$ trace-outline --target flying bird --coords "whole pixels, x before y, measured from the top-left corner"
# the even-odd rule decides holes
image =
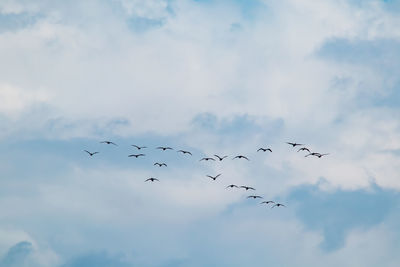
[[[311,153],[308,154],[304,156],[306,157],[311,156],[315,156],[319,158],[323,157],[321,156],[329,155],[329,153],[323,154],[315,152]]]
[[[167,167],[167,164],[163,163],[159,163],[157,162],[153,164],[154,166],[157,165],[160,167],[165,166]]]
[[[283,207],[287,207],[283,204],[279,203],[276,204],[271,207],[271,209],[275,207],[275,206],[278,207],[282,206]]]
[[[133,157],[137,158],[143,156],[145,156],[145,154],[130,154],[132,155],[128,155],[128,157]]]
[[[178,150],[180,151],[176,151],[184,154],[187,154],[192,155],[192,153],[188,151],[182,150]]]
[[[206,157],[204,158],[203,158],[200,160],[198,161],[204,161],[202,160],[209,161],[210,160],[215,161],[215,159],[214,158]]]
[[[86,152],[91,156],[95,155],[96,154],[100,152],[90,152],[86,150],[83,150]]]
[[[111,144],[116,146],[118,145],[113,142],[109,141],[101,141],[100,143],[110,144],[109,145]]]
[[[227,157],[228,156],[219,157],[221,156],[215,154],[213,155],[219,159],[219,161],[221,161]]]
[[[206,176],[214,180],[214,181],[222,174],[219,174],[215,176],[207,175]]]
[[[297,152],[302,151],[309,151],[307,152],[311,153],[309,149],[305,147],[300,148]]]
[[[167,150],[172,150],[172,148],[170,147],[158,147],[155,149],[159,149],[164,151]]]
[[[256,190],[252,187],[246,186],[240,186],[240,188],[244,188],[246,191],[249,190]]]
[[[236,156],[232,159],[238,158],[239,159],[243,159],[241,158],[248,160],[249,162],[249,160],[246,156],[240,155]]]
[[[252,199],[260,198],[260,199],[264,197],[262,197],[257,195],[251,195],[246,198],[254,198]]]
[[[156,178],[149,178],[145,180],[145,182],[149,181],[153,182],[156,181],[160,181]]]
[[[265,152],[268,151],[272,152],[273,151],[269,148],[260,148],[256,151],[258,152],[261,151]]]
[[[259,204],[263,204],[276,203],[274,201],[263,201]]]
[[[225,188],[235,188],[233,187],[238,188],[240,188],[236,185],[232,184],[229,185]]]
[[[288,144],[294,146],[292,147],[298,146],[305,145],[303,144],[296,143],[286,142]]]
[[[134,147],[135,147],[139,150],[146,148],[148,147],[144,146],[130,145]]]

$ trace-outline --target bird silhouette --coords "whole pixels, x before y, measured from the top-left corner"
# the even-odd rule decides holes
[[[292,147],[304,145],[305,144],[302,144],[289,142],[285,142],[288,144],[294,146]]]
[[[258,152],[261,151],[265,152],[268,151],[272,152],[273,151],[269,148],[260,148],[256,151]]]
[[[156,181],[160,181],[156,178],[149,178],[145,180],[145,182],[149,181],[153,182]]]
[[[249,160],[246,156],[240,155],[236,156],[232,159],[238,158],[239,159],[245,159],[249,161]]]
[[[283,207],[287,207],[283,204],[279,203],[276,204],[271,207],[271,209],[275,207],[275,206],[278,207],[282,206]]]
[[[256,195],[251,195],[246,198],[253,198],[254,199],[258,198],[262,199],[263,197]]]
[[[95,155],[96,154],[100,152],[90,152],[86,150],[83,150],[86,152],[91,156]]]
[[[153,164],[154,166],[157,165],[160,167],[165,166],[167,167],[167,164],[163,163],[159,163],[157,162]]]
[[[145,154],[130,154],[132,155],[128,155],[128,157],[133,157],[137,158],[143,156],[145,156]]]
[[[274,201],[263,201],[259,204],[263,204],[276,203]]]
[[[244,188],[246,191],[249,190],[256,190],[252,187],[246,186],[240,186],[240,188]]]
[[[315,156],[319,158],[323,157],[321,156],[329,155],[329,153],[323,154],[315,152],[311,153],[308,154],[304,156],[306,157],[311,156]]]
[[[172,150],[172,148],[170,147],[158,147],[155,149],[159,149],[164,151],[167,150]]]
[[[178,150],[180,151],[176,151],[182,153],[183,154],[187,154],[192,155],[192,153],[188,151],[182,150]]]
[[[209,161],[210,160],[215,161],[215,159],[214,158],[206,157],[204,158],[203,158],[200,160],[198,161],[204,161],[202,160]]]
[[[219,174],[215,176],[207,175],[206,176],[214,180],[214,181],[222,174]]]
[[[229,185],[225,188],[235,188],[233,187],[238,188],[240,188],[236,185],[232,184]]]
[[[146,148],[148,147],[144,146],[130,145],[134,147],[135,147],[139,150]]]
[[[297,152],[302,151],[309,151],[307,152],[311,153],[309,149],[305,147],[300,148]]]
[[[228,156],[225,156],[221,157],[215,154],[213,155],[219,159],[219,161],[221,161],[227,157]]]
[[[110,144],[109,145],[111,144],[116,146],[118,145],[113,142],[109,141],[101,141],[100,143]]]

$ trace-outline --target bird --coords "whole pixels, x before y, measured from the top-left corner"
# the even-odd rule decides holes
[[[83,150],[86,152],[91,156],[95,155],[96,154],[100,152],[90,152],[86,150]]]
[[[240,188],[244,188],[246,191],[249,190],[256,190],[252,187],[246,186],[240,186]]]
[[[128,155],[128,157],[133,157],[137,158],[141,156],[145,156],[145,154],[130,154],[132,155]]]
[[[283,204],[279,203],[276,204],[271,207],[271,209],[275,207],[275,206],[280,207],[280,206],[285,207],[287,207]]]
[[[269,148],[260,148],[256,151],[258,152],[261,151],[265,152],[268,151],[272,152],[273,151]]]
[[[157,165],[160,167],[165,166],[167,167],[167,164],[163,163],[159,163],[157,162],[153,164],[154,166]]]
[[[263,204],[276,203],[274,201],[263,201],[259,204]]]
[[[236,185],[232,184],[229,185],[225,188],[235,188],[233,187],[238,188],[240,188]]]
[[[135,147],[139,150],[146,148],[148,147],[144,146],[130,145],[134,147]]]
[[[292,147],[298,146],[305,145],[303,144],[296,143],[286,142],[288,144],[294,146]]]
[[[306,157],[311,156],[315,156],[319,158],[323,157],[321,156],[329,155],[329,153],[323,154],[315,152],[311,153],[308,154],[304,156]]]
[[[102,141],[99,143],[111,144],[117,146],[117,144],[113,143],[115,142],[107,141]]]
[[[243,159],[241,158],[248,160],[249,162],[249,160],[246,156],[240,155],[236,156],[232,159],[238,158],[239,159]]]
[[[172,150],[172,148],[170,147],[158,147],[155,149],[160,149],[164,151],[167,150]]]
[[[254,198],[252,199],[260,198],[260,199],[264,197],[262,197],[257,195],[251,195],[246,198]]]
[[[215,161],[215,159],[214,158],[206,157],[204,158],[203,158],[200,160],[198,161],[204,161],[202,160],[209,161],[210,160]]]
[[[219,159],[219,161],[221,161],[227,157],[228,156],[225,156],[221,157],[215,154],[213,155]]]
[[[188,151],[183,150],[180,150],[176,152],[182,152],[180,153],[192,155],[192,153]]]
[[[297,152],[302,151],[309,151],[307,152],[311,153],[309,149],[305,147],[300,148]]]
[[[214,181],[222,174],[219,174],[215,176],[207,175],[206,176],[214,180]]]
[[[145,180],[145,182],[149,181],[153,182],[156,181],[160,181],[156,178],[149,178]]]

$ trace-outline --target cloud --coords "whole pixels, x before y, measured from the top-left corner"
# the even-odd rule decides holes
[[[296,214],[308,229],[323,231],[324,239],[321,245],[323,249],[330,251],[339,249],[345,245],[346,237],[348,233],[355,229],[362,229],[371,228],[382,223],[389,214],[399,206],[398,193],[390,190],[385,190],[373,184],[368,191],[363,190],[347,191],[341,190],[323,191],[316,185],[305,185],[293,189],[288,198],[296,204]]]
[[[329,264],[333,266],[346,265],[351,257],[353,266],[361,266],[393,265],[398,259],[392,249],[399,239],[395,229],[398,219],[393,213],[399,188],[400,136],[397,100],[399,23],[394,3],[379,1],[322,1],[315,3],[294,0],[274,1],[151,1],[87,1],[57,2],[40,0],[36,1],[0,1],[0,15],[0,139],[1,205],[5,220],[0,226],[2,233],[12,224],[18,234],[9,234],[0,244],[3,251],[22,240],[30,242],[33,248],[27,257],[45,255],[47,266],[102,261],[114,264],[207,266],[242,266],[250,263],[259,264],[310,266]],[[231,183],[255,185],[258,194],[289,204],[287,209],[266,209],[245,200],[246,192],[225,190],[226,184]],[[232,160],[209,164],[197,160],[216,153],[227,155],[246,154],[252,159],[248,162]],[[307,157],[286,145],[287,140],[305,143],[311,150],[330,154],[322,159]],[[173,151],[163,153],[154,149],[161,144],[193,151],[194,157],[185,157]],[[133,151],[133,143],[148,146],[146,158],[138,160],[126,157]],[[159,160],[167,161],[168,168],[156,170],[152,163]],[[99,144],[107,138],[119,143],[117,148]],[[144,179],[154,175],[161,180],[158,184],[144,183]],[[270,146],[274,153],[256,153],[259,146]],[[204,175],[224,173],[214,184]],[[322,219],[316,222],[311,219],[310,206]],[[83,149],[101,152],[90,159]],[[329,206],[339,217],[325,213],[324,206]],[[364,255],[363,246],[378,253]]]

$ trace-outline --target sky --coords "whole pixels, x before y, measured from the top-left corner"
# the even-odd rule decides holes
[[[81,0],[63,1],[41,0],[1,0],[0,6],[0,267],[163,266],[175,267],[184,266],[399,266],[400,262],[400,119],[400,0],[333,0],[319,1],[297,0]],[[304,143],[311,151],[330,154],[321,158],[307,156],[284,142]],[[256,200],[245,198],[253,193],[286,205],[272,209]],[[138,152],[131,144],[147,146],[143,158],[128,158],[129,154]],[[251,186],[257,190],[249,193],[242,189],[225,189],[230,183]],[[222,162],[198,161],[215,154],[230,156]],[[171,146],[173,151],[157,151],[157,146]],[[178,154],[178,149],[190,150],[194,156]],[[273,152],[256,152],[259,147],[270,147]],[[231,159],[237,155],[247,155],[250,160]],[[119,146],[101,144],[102,140],[111,140]],[[168,167],[155,167],[154,162],[166,162]],[[91,158],[84,150],[101,152]],[[222,174],[215,182],[205,176]],[[143,182],[150,177],[157,177],[159,182]]]

